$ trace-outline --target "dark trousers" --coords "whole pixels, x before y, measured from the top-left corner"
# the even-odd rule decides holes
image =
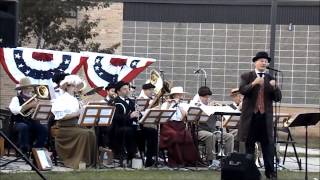
[[[135,137],[136,133],[136,130],[132,127],[128,127],[120,127],[116,133],[116,138],[118,142],[114,147],[115,148],[114,151],[117,155],[120,155],[120,158],[123,158],[124,156],[123,152],[124,153],[127,155],[127,159],[131,160],[134,156],[137,150],[137,146]]]
[[[146,127],[142,127],[140,131],[139,129],[136,134],[138,147],[141,152],[145,152],[147,160],[153,159],[151,158],[154,156],[156,156],[157,150],[157,144],[158,134],[156,130],[157,129]],[[146,147],[147,149],[144,148]]]
[[[104,147],[111,147],[110,136],[111,127],[107,126],[100,126],[102,127],[97,127],[98,129],[99,134],[98,135],[98,142],[99,144],[97,145]]]
[[[137,130],[137,129],[138,128],[130,126],[132,127],[121,127],[117,133],[117,140],[120,146],[116,146],[116,147],[115,151],[119,153],[124,152],[126,152],[127,156],[128,159],[132,159],[137,151],[138,148],[141,152],[146,152],[146,156],[149,161],[154,155],[155,157],[157,150],[157,132],[155,129],[151,128],[141,128],[141,130]],[[147,148],[145,151],[145,147]]]
[[[30,122],[16,122],[15,125],[15,129],[18,133],[18,145],[21,149],[22,151],[27,152],[29,151],[31,147],[29,146],[33,145],[33,141],[31,140],[35,140],[35,143],[33,147],[38,148],[43,148],[46,143],[48,135],[48,130],[46,126],[40,124],[38,121],[30,120]]]
[[[255,152],[255,144],[256,142],[260,142],[262,151],[265,169],[265,174],[268,175],[274,172],[274,166],[273,162],[274,152],[274,143],[269,141],[266,128],[267,128],[266,122],[266,118],[265,114],[262,114],[258,113],[253,115],[247,141],[246,142],[246,153],[250,154],[254,154]]]

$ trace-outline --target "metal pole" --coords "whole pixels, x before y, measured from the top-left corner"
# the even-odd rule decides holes
[[[269,65],[270,67],[274,68],[275,58],[275,38],[276,34],[277,14],[277,8],[278,4],[277,0],[272,0],[271,8],[270,19],[270,52],[270,56],[272,60]],[[275,72],[271,71],[271,75],[275,74],[273,73]]]
[[[19,6],[20,8],[19,4],[19,0],[16,1],[15,10],[15,28],[14,43],[14,47],[17,47],[18,46],[19,34],[19,28],[18,24],[19,20],[19,10],[20,10]]]

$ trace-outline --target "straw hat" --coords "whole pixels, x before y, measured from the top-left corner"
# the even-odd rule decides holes
[[[35,86],[35,84],[32,84],[30,79],[27,77],[23,77],[25,78],[21,78],[18,85],[15,89],[15,90],[19,90],[29,87]]]
[[[85,86],[85,85],[82,79],[77,75],[69,75],[65,77],[64,80],[63,79],[60,83],[60,87],[63,89],[66,88],[67,85],[75,85],[79,90],[84,88]]]
[[[182,94],[187,93],[183,91],[183,87],[179,86],[177,87],[172,87],[170,93],[170,95],[175,94]]]

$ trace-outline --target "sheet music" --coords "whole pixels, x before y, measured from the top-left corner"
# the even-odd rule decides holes
[[[110,115],[112,113],[112,109],[101,109],[100,115]]]
[[[97,109],[90,109],[88,108],[86,112],[86,115],[97,115],[98,111]]]
[[[50,163],[49,165],[48,160],[46,154],[44,150],[37,150],[38,156],[42,169],[44,169],[51,168]]]
[[[99,122],[99,124],[109,124],[110,122],[110,118],[104,117],[100,117]]]
[[[229,106],[200,106],[200,107],[205,114],[210,115],[214,114],[216,112],[234,113],[240,113],[240,111],[239,110],[235,110]]]

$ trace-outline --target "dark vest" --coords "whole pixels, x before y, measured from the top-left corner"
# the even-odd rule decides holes
[[[29,124],[31,120],[32,120],[30,116],[29,117],[25,117],[19,114],[16,115],[12,114],[11,119],[12,121],[17,123],[21,122]],[[20,107],[23,103],[25,103],[25,101],[22,97],[21,95],[16,96],[18,97]]]

